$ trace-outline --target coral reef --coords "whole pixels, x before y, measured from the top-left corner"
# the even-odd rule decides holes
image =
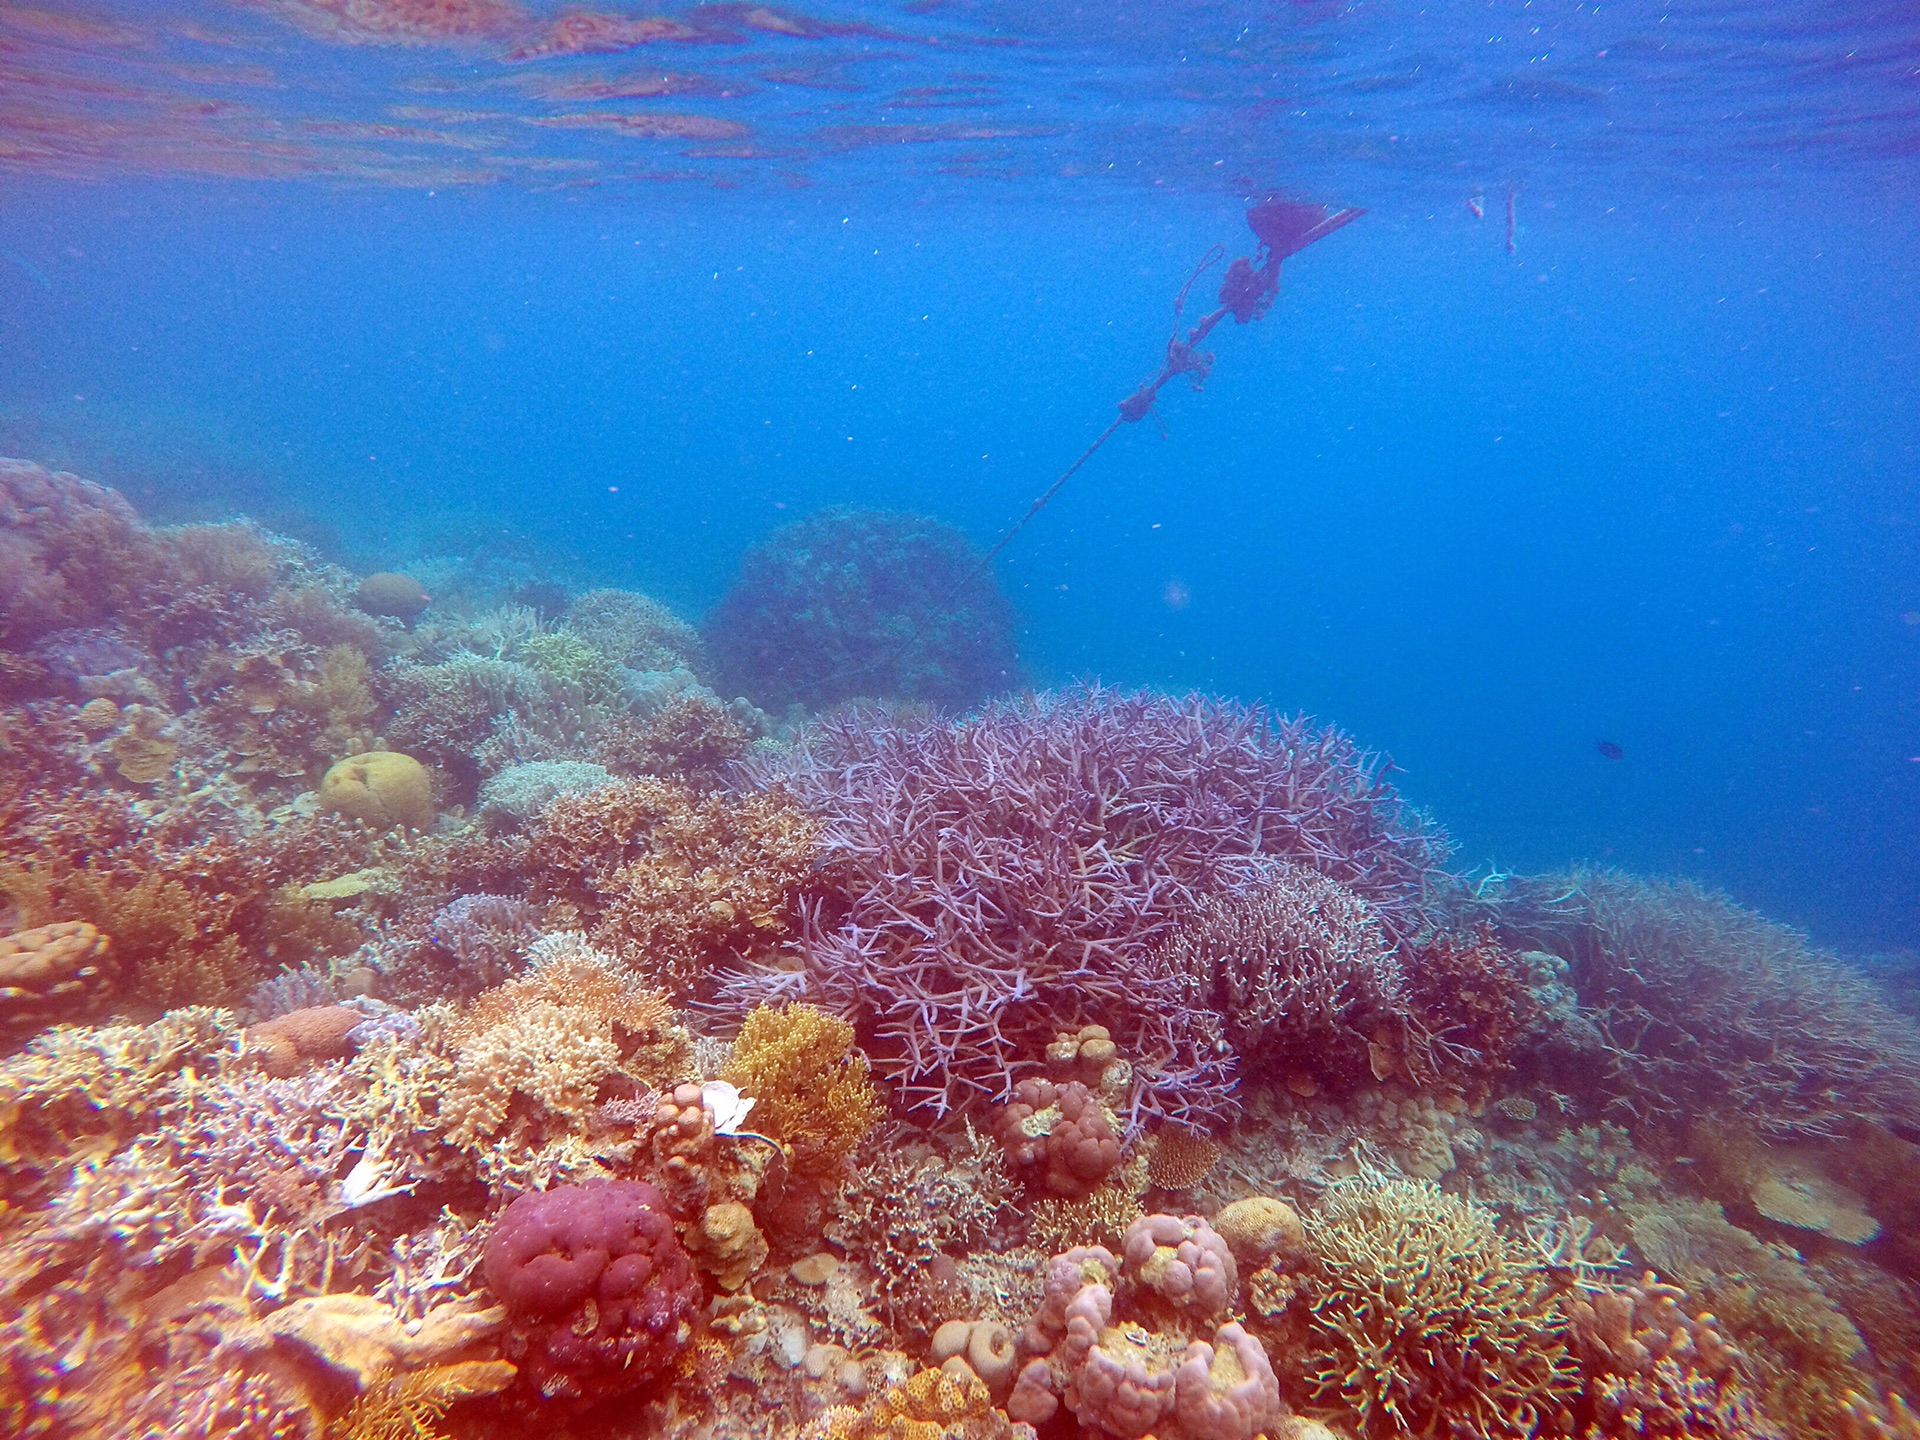
[[[962,723],[855,710],[822,720],[777,772],[801,806],[822,819],[824,863],[843,872],[847,904],[808,911],[805,972],[750,977],[733,994],[802,994],[857,1021],[882,1072],[907,1099],[941,1113],[973,1096],[1001,1100],[1053,1034],[1092,1021],[1107,1027],[1136,1062],[1133,1115],[1144,1109],[1189,1119],[1220,1108],[1224,1077],[1210,1041],[1172,977],[1156,978],[1142,961],[1188,910],[1263,854],[1301,860],[1366,897],[1390,934],[1425,929],[1444,880],[1445,842],[1384,784],[1376,762],[1336,732],[1219,702],[1087,690],[997,705]]]
[[[1920,1319],[1920,1032],[1833,956],[1705,891],[1602,871],[1457,884],[1441,836],[1340,732],[1218,700],[1080,689],[1000,702],[965,720],[874,708],[775,719],[707,687],[696,632],[645,595],[572,589],[519,556],[429,560],[362,581],[244,520],[151,528],[114,492],[22,461],[0,468],[0,1432],[481,1439],[530,1431],[675,1440],[1033,1440],[1039,1434],[1194,1440],[1705,1436],[1912,1440]],[[778,539],[715,618],[715,650],[778,704],[870,689],[969,700],[1000,684],[1012,654],[986,572],[955,614],[930,614],[974,562],[919,521],[831,517]],[[739,649],[770,595],[812,594],[785,669]]]
[[[927,517],[900,512],[831,508],[779,529],[743,558],[739,578],[708,618],[705,630],[717,667],[729,688],[774,711],[797,703],[817,710],[854,697],[893,698],[962,708],[1010,686],[1014,675],[1013,614],[991,571],[962,532]]]

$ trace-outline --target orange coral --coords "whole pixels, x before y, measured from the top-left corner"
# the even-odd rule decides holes
[[[856,1048],[853,1026],[810,1005],[794,1004],[777,1009],[761,1006],[747,1017],[720,1076],[756,1100],[753,1123],[793,1148],[795,1173],[828,1176],[835,1174],[880,1116],[881,1108],[865,1056]]]
[[[697,989],[719,958],[760,951],[789,936],[798,893],[809,872],[817,838],[817,825],[778,793],[700,794],[684,783],[645,778],[555,799],[535,829],[531,850],[535,890],[576,903],[594,927],[595,941],[681,995]]]
[[[664,992],[634,988],[611,969],[586,959],[562,959],[482,993],[449,1028],[449,1037],[456,1045],[503,1024],[528,1007],[545,1002],[589,1013],[597,1024],[610,1026],[627,1051],[644,1041],[657,1039],[671,1022],[671,1010]]]
[[[676,694],[636,725],[616,731],[601,743],[598,759],[615,773],[673,775],[714,784],[732,762],[744,755],[752,737],[747,728],[713,697],[692,690]]]

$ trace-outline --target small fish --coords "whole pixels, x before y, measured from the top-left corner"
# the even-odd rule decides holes
[[[1622,747],[1613,741],[1604,738],[1595,741],[1594,748],[1599,755],[1610,761],[1620,761],[1624,759],[1625,753]]]
[[[1484,196],[1476,195],[1466,199],[1466,206],[1476,220],[1484,219]]]
[[[1516,253],[1516,210],[1517,188],[1510,188],[1507,196],[1505,249],[1510,256]]]

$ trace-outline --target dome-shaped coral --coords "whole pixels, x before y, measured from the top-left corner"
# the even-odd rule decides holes
[[[353,817],[383,832],[398,825],[422,831],[432,826],[435,814],[430,774],[425,766],[411,756],[392,751],[373,751],[344,758],[328,769],[318,792],[321,807]]]
[[[355,592],[355,601],[360,608],[371,614],[397,618],[410,625],[430,605],[430,596],[422,584],[411,576],[394,572],[379,572],[363,578]]]
[[[700,1290],[658,1189],[641,1182],[598,1180],[522,1195],[507,1208],[485,1249],[482,1268],[486,1283],[508,1308],[512,1323],[502,1353],[520,1368],[520,1385],[541,1396],[592,1401],[631,1391],[661,1374],[685,1346]]]

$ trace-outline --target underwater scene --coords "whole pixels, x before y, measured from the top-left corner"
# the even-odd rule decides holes
[[[1920,454],[1920,11],[1881,0],[1427,1],[3,0],[0,36],[0,1436],[382,1440],[1920,1440]]]

